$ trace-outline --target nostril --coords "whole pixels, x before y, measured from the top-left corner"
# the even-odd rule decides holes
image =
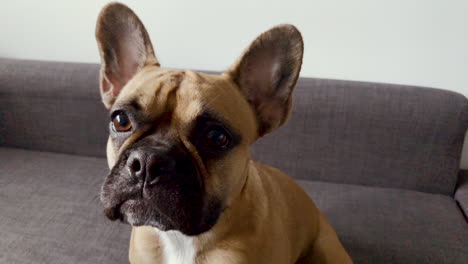
[[[146,172],[147,177],[145,179],[145,183],[148,188],[158,183],[162,178],[166,178],[171,176],[175,174],[175,161],[169,158],[154,155],[148,158]]]
[[[144,177],[144,161],[141,154],[137,153],[132,153],[128,159],[126,165],[128,172],[134,176],[140,177]]]
[[[130,169],[134,172],[136,173],[140,171],[141,169],[141,165],[139,160],[138,159],[134,159],[131,163],[130,165]]]

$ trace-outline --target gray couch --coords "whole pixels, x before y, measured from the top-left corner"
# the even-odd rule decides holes
[[[468,263],[468,224],[462,209],[468,206],[468,184],[463,182],[460,161],[463,141],[468,125],[468,100],[460,94],[442,90],[398,85],[302,78],[296,87],[294,113],[287,125],[275,133],[267,136],[254,146],[253,155],[257,159],[286,171],[306,190],[332,223],[345,246],[356,263]],[[98,64],[47,62],[0,59],[0,263],[127,263],[127,251],[130,226],[108,221],[104,216],[98,197],[100,185],[108,171],[105,156],[105,146],[109,119],[98,94]]]

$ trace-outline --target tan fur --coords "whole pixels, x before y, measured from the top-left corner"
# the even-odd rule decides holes
[[[212,230],[196,238],[197,247],[204,249],[197,253],[197,263],[295,263],[353,263],[342,246],[335,232],[321,212],[317,209],[306,193],[287,175],[276,169],[257,162],[250,161],[248,166],[247,181],[242,191]],[[160,247],[155,231],[147,227],[138,227],[132,229],[132,237],[130,247],[130,257],[131,263],[146,263],[146,259],[153,258],[153,263],[161,262]]]
[[[278,170],[250,159],[249,149],[258,137],[273,130],[285,122],[289,114],[291,106],[291,93],[300,69],[302,54],[302,41],[296,30],[289,25],[264,34],[257,43],[267,43],[271,40],[276,43],[282,34],[288,34],[300,41],[300,45],[296,45],[297,53],[282,55],[284,48],[289,49],[291,45],[279,45],[277,49],[272,47],[272,53],[281,55],[272,59],[292,69],[285,69],[292,74],[290,79],[284,81],[275,79],[275,68],[266,72],[267,76],[273,76],[267,83],[262,83],[263,78],[259,79],[258,85],[278,84],[286,89],[270,99],[277,101],[281,111],[265,110],[266,114],[271,114],[271,122],[258,114],[262,111],[261,107],[252,105],[257,98],[244,88],[252,84],[252,80],[242,75],[251,72],[241,67],[257,67],[256,58],[264,56],[250,50],[262,50],[254,43],[231,69],[222,75],[209,75],[186,70],[161,69],[152,54],[152,48],[146,48],[150,55],[152,63],[137,66],[132,76],[113,97],[109,98],[108,91],[103,91],[103,100],[108,108],[115,108],[135,101],[142,107],[141,111],[147,119],[154,120],[156,125],[161,119],[170,120],[170,128],[166,133],[172,133],[180,139],[198,164],[205,182],[206,193],[223,200],[226,209],[211,230],[194,237],[193,241],[197,250],[195,263],[330,263],[344,264],[352,262],[329,223],[309,197],[289,176]],[[204,164],[198,154],[196,149],[187,138],[189,130],[186,126],[200,114],[205,108],[219,116],[240,134],[242,139],[240,143],[222,159],[212,163]],[[154,227],[133,227],[130,242],[129,258],[131,263],[163,263],[164,257],[161,242]],[[110,137],[107,147],[109,168],[113,168],[121,152],[141,138],[145,132],[137,129],[120,147],[115,146]],[[106,39],[99,39],[102,34],[97,34],[101,48],[109,44]],[[151,45],[145,30],[142,37],[146,45]],[[131,21],[135,21],[134,14],[127,11],[122,12],[132,17]],[[107,60],[103,65],[102,75],[106,75]],[[110,4],[114,8],[127,8],[118,4]],[[147,61],[144,57],[138,60]],[[261,78],[264,72],[259,72]]]

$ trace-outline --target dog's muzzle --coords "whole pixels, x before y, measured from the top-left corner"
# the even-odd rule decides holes
[[[182,144],[170,144],[152,141],[145,138],[128,149],[123,153],[103,184],[101,194],[101,200],[105,208],[105,215],[112,220],[120,220],[135,226],[146,225],[157,227],[163,230],[178,230],[188,235],[198,234],[207,230],[213,225],[219,214],[217,205],[208,199],[204,189],[203,180],[191,156]],[[211,210],[215,208],[215,213]]]

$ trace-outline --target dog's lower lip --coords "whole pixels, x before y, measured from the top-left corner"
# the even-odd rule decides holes
[[[126,201],[125,200],[124,204],[130,206],[135,206],[143,203],[144,201],[141,199],[130,199]]]
[[[143,205],[144,201],[141,199],[130,199],[125,201],[124,201],[117,205],[113,207],[105,208],[104,211],[105,215],[112,221],[119,220],[117,219],[122,219],[122,214],[123,214],[122,210],[125,210],[134,207]]]
[[[114,221],[120,218],[121,218],[120,210],[120,206],[116,206],[116,207],[105,208],[104,211],[105,215],[112,221]]]
[[[131,199],[124,201],[120,206],[120,211],[135,207],[144,205],[144,200],[142,199]]]

